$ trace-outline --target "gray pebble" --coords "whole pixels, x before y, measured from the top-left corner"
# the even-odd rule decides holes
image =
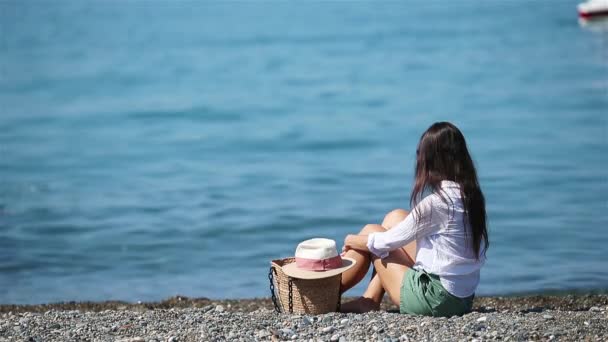
[[[601,310],[600,308],[596,306],[592,306],[589,310],[589,311],[596,312],[600,312]]]
[[[117,340],[116,342],[145,342],[145,340],[141,337],[133,337],[131,338],[126,338]]]
[[[542,316],[544,317],[543,318],[546,320],[553,320],[554,318],[552,315],[546,314]]]
[[[336,329],[332,326],[330,326],[328,327],[322,328],[321,331],[323,334],[334,332],[333,331]]]
[[[225,311],[221,315],[216,312],[217,302],[206,313],[204,308],[181,308],[150,310],[105,310],[100,312],[48,310],[44,313],[0,313],[0,341],[40,341],[98,340],[139,342],[137,335],[149,342],[188,341],[266,341],[270,339],[281,340],[340,342],[353,341],[380,341],[401,342],[418,341],[473,340],[484,341],[493,339],[506,341],[549,340],[577,341],[582,340],[608,340],[608,327],[606,323],[605,304],[595,302],[580,304],[581,311],[556,310],[524,311],[530,307],[511,307],[508,313],[503,312],[504,304],[492,305],[498,310],[493,313],[475,312],[451,319],[403,315],[392,312],[373,312],[362,314],[346,314],[332,313],[318,316],[279,314],[267,309],[243,310],[237,306],[233,312],[224,303]],[[590,309],[593,303],[600,308],[601,313]]]
[[[222,305],[218,305],[215,307],[215,311],[221,313],[225,311],[225,309]]]
[[[283,328],[285,329],[281,329],[280,331],[284,336],[288,336],[289,337],[293,335],[294,333],[294,331],[293,330],[288,328]]]
[[[303,326],[309,326],[313,323],[311,319],[307,316],[303,317],[300,324]]]

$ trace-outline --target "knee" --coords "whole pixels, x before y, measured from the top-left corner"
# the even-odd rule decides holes
[[[386,214],[382,223],[382,226],[386,228],[387,229],[389,229],[396,225],[405,219],[409,213],[409,212],[403,209],[395,209]]]
[[[375,224],[368,224],[364,226],[360,233],[360,234],[365,235],[369,235],[370,233],[377,232],[384,232],[385,230],[382,226]]]

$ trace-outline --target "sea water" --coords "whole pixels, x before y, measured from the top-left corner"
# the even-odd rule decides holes
[[[72,300],[156,300],[177,294],[196,297],[229,298],[269,296],[267,273],[270,259],[293,255],[297,243],[311,237],[333,238],[341,247],[345,234],[358,232],[366,223],[378,223],[391,208],[409,208],[416,145],[422,132],[436,120],[451,121],[462,129],[475,160],[487,204],[491,245],[477,295],[502,295],[559,290],[600,290],[608,288],[607,248],[608,239],[608,34],[577,23],[576,1],[504,2],[309,3],[81,2],[4,1],[0,3],[0,303],[33,303]],[[364,284],[349,293],[361,294]]]

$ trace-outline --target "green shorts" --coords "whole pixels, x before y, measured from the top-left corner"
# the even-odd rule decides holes
[[[474,295],[464,298],[457,297],[449,293],[442,285],[440,281],[439,276],[427,273],[422,270],[409,269],[405,274],[402,283],[400,297],[400,312],[414,315],[439,316],[450,317],[456,315],[462,315],[471,311]]]

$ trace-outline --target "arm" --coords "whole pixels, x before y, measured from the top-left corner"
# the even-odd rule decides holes
[[[369,252],[368,245],[367,246],[368,240],[368,234],[360,234],[356,235],[354,234],[350,234],[345,237],[343,252],[347,251],[349,249],[353,249],[362,251]],[[374,230],[380,232],[386,229],[380,225],[374,224],[366,225],[366,229]]]
[[[385,258],[391,251],[404,246],[416,239],[436,233],[440,230],[447,218],[444,217],[445,210],[439,209],[446,204],[435,194],[431,194],[423,199],[405,219],[394,227],[387,231],[381,232],[370,233],[366,245],[368,250],[380,258]]]

